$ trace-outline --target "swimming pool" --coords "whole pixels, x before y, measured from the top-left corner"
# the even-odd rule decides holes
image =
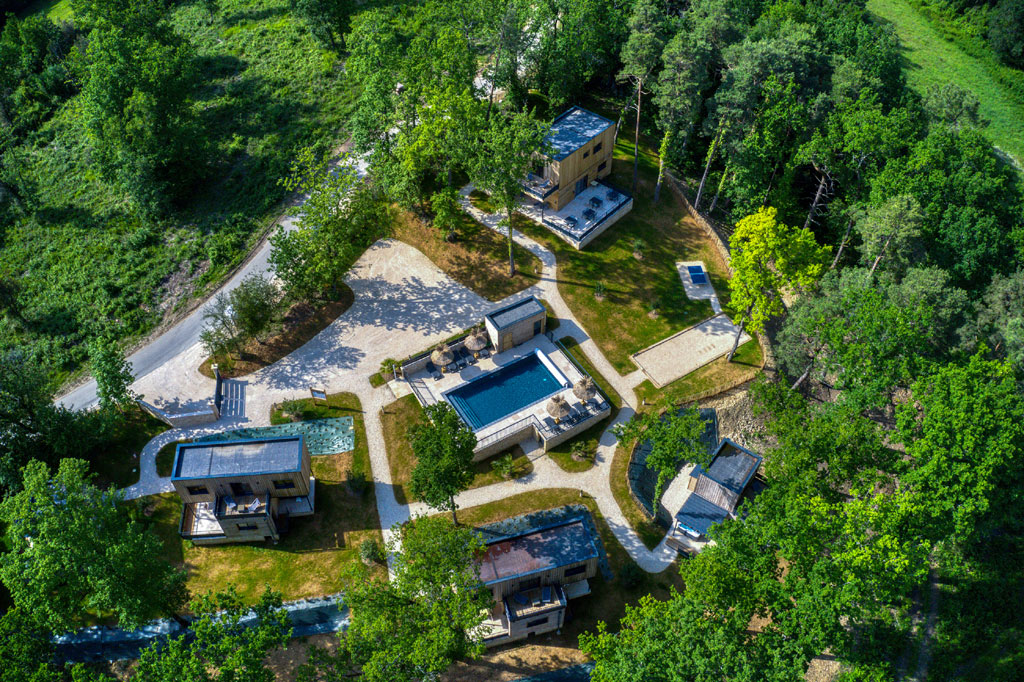
[[[538,354],[531,354],[481,376],[449,391],[445,396],[469,427],[475,431],[561,390],[564,386]]]

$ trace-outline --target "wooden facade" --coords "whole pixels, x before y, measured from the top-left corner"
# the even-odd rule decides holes
[[[538,162],[534,170],[534,175],[546,188],[528,192],[542,199],[551,211],[559,211],[568,204],[592,182],[608,176],[611,172],[616,131],[614,122],[579,107],[574,107],[556,118],[552,124],[552,132],[548,137],[549,146],[553,143],[554,151],[548,156],[539,155]],[[582,120],[582,125],[575,125],[574,117]],[[573,138],[582,133],[585,137]]]

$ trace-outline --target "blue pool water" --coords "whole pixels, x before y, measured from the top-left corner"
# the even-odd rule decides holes
[[[563,387],[536,354],[531,354],[473,380],[448,392],[446,397],[470,428],[475,431],[556,392]]]

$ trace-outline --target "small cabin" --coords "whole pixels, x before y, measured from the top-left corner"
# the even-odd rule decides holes
[[[495,603],[485,644],[490,645],[503,643],[559,629],[564,625],[568,600],[590,594],[589,580],[598,574],[600,550],[583,515],[576,515],[562,521],[514,535],[491,539],[480,563],[480,577],[485,586],[491,590]]]
[[[532,339],[535,336],[546,333],[546,307],[535,297],[531,296],[485,315],[485,327],[495,351],[500,353]]]
[[[585,190],[591,183],[610,174],[615,140],[616,126],[613,121],[576,105],[555,119],[544,142],[549,151],[548,155],[538,155],[533,169],[523,186],[525,192],[533,198],[544,202],[550,210],[559,211]]]
[[[181,535],[197,544],[277,540],[288,527],[291,518],[312,515],[314,510],[315,480],[311,473],[311,459],[304,437],[298,435],[289,437],[184,443],[177,446],[171,481],[184,506],[179,530]]]

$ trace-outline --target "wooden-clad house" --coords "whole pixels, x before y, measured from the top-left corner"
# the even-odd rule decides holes
[[[218,544],[232,542],[261,541],[268,538],[277,541],[287,529],[291,518],[312,515],[314,511],[315,481],[311,473],[310,455],[302,435],[277,438],[199,442],[178,444],[171,480],[184,505],[179,531],[181,535],[197,544]]]
[[[541,200],[553,211],[559,211],[587,188],[591,182],[610,174],[615,140],[615,122],[582,108],[575,106],[557,117],[553,122],[545,141],[549,154],[545,156],[539,154],[534,168],[523,187],[525,192],[534,199]]]

